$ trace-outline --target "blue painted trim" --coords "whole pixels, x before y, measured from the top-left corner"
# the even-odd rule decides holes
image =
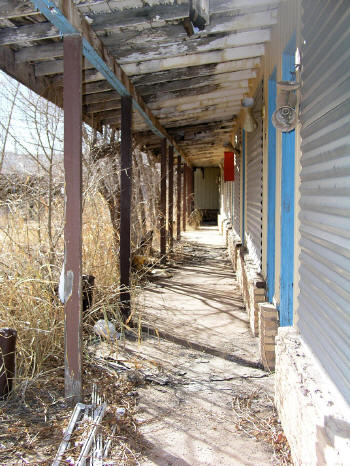
[[[34,6],[59,30],[62,35],[81,34],[68,20],[57,6],[50,0],[31,0]],[[83,54],[96,69],[97,71],[101,72],[106,79],[121,96],[128,96],[130,94],[122,82],[116,77],[114,73],[84,37],[83,40]],[[165,138],[164,134],[157,129],[149,117],[137,102],[133,98],[133,106],[141,115],[153,132],[160,137]]]
[[[276,130],[272,123],[272,116],[276,108],[276,99],[277,95],[276,82],[276,69],[275,67],[268,81],[268,186],[267,231],[267,300],[272,303],[275,291],[275,223],[276,201]]]
[[[245,243],[245,186],[246,168],[245,164],[246,152],[246,146],[245,142],[246,138],[245,131],[244,129],[242,132],[242,171],[241,169],[242,177],[242,228],[241,226],[242,232],[242,245],[246,244]]]
[[[282,160],[281,183],[281,260],[280,283],[280,326],[289,326],[293,324],[293,292],[294,270],[294,201],[295,179],[295,130],[288,133],[282,132]],[[291,71],[294,71],[296,42],[296,37],[294,32],[283,53],[282,60],[282,80],[288,80],[292,79]]]

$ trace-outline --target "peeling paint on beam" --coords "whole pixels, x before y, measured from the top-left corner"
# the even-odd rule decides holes
[[[126,73],[132,75],[152,73],[160,71],[182,67],[187,67],[213,63],[220,63],[228,61],[239,60],[256,57],[264,56],[265,49],[263,45],[256,45],[252,46],[248,46],[229,48],[221,51],[196,54],[185,56],[161,59],[162,60],[152,60],[144,62],[123,65],[123,68]]]
[[[152,94],[158,94],[162,92],[174,91],[189,88],[194,88],[211,84],[221,85],[229,83],[234,83],[235,86],[242,87],[247,87],[248,83],[247,79],[255,75],[255,73],[247,70],[248,71],[244,71],[233,73],[227,73],[214,75],[210,76],[193,78],[189,79],[184,79],[157,84],[142,86],[136,86],[137,90],[143,95]]]
[[[55,26],[49,23],[36,23],[28,25],[17,27],[12,27],[0,29],[0,45],[11,45],[19,43],[23,43],[50,38],[59,38],[60,34]]]
[[[203,105],[207,99],[224,98],[228,98],[234,95],[242,95],[249,90],[247,88],[233,88],[229,89],[216,89],[212,92],[200,94],[196,96],[188,97],[185,96],[181,98],[177,96],[168,100],[159,101],[152,104],[149,106],[153,109],[159,108],[163,108],[167,106],[176,106],[184,104],[190,104],[194,102],[201,102]]]
[[[227,73],[240,72],[244,71],[250,73],[254,73],[254,76],[248,76],[243,79],[248,79],[251,77],[255,77],[255,72],[253,69],[260,66],[260,59],[254,58],[255,59],[239,60],[217,64],[211,64],[167,70],[145,75],[134,75],[130,77],[135,85],[151,85],[156,83],[165,82],[181,79],[189,79],[197,77]]]
[[[160,44],[150,46],[146,40],[142,45],[134,44],[127,48],[123,45],[123,41],[119,44],[112,41],[112,37],[107,41],[112,44],[108,46],[112,53],[118,57],[118,62],[122,65],[153,60],[167,59],[182,56],[221,50],[243,46],[261,44],[270,41],[270,31],[267,29],[263,30],[257,30],[225,35],[219,38],[209,36],[192,38],[178,42],[170,41]]]

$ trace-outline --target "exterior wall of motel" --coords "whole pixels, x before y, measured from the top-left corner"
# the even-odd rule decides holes
[[[247,134],[243,136],[242,152],[239,157],[240,166],[240,227],[238,232],[232,225],[232,219],[236,213],[227,208],[227,199],[222,200],[225,205],[222,214],[222,223],[229,250],[246,305],[253,334],[259,336],[261,359],[266,369],[273,370],[276,356],[276,381],[275,400],[283,427],[291,446],[294,463],[298,465],[349,464],[350,440],[350,412],[349,403],[339,389],[342,385],[339,376],[332,377],[332,372],[321,362],[325,359],[318,344],[312,345],[313,340],[308,337],[311,346],[305,342],[303,327],[298,324],[299,317],[306,321],[305,310],[301,301],[300,274],[303,269],[300,262],[303,252],[301,248],[301,225],[300,220],[305,214],[301,207],[301,126],[300,122],[295,131],[294,229],[293,304],[293,318],[290,326],[279,327],[279,314],[277,309],[280,305],[281,251],[282,159],[282,133],[276,130],[276,148],[275,233],[274,293],[269,302],[263,290],[259,286],[259,277],[252,274],[249,253],[241,245],[247,226],[247,185],[242,176],[244,163],[247,178]],[[290,0],[281,4],[279,20],[272,32],[271,42],[267,47],[264,63],[260,75],[264,79],[263,142],[263,213],[261,279],[268,281],[268,255],[269,166],[269,79],[275,70],[276,81],[284,80],[282,57],[291,38],[295,33],[295,44],[301,51],[303,38],[301,32],[303,17],[303,7],[311,0]],[[232,189],[223,186],[224,197],[230,196],[229,205],[234,206],[234,194],[237,190],[237,186]],[[327,21],[332,9],[346,4],[340,0],[328,6],[329,11],[324,20]],[[325,8],[327,2],[321,1],[318,9]],[[318,314],[318,309],[314,308],[314,315]],[[344,315],[344,324],[349,317]],[[317,335],[312,338],[317,341]],[[315,15],[320,12],[315,10]]]

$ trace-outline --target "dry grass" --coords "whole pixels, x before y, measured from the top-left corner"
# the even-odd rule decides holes
[[[289,445],[279,421],[277,412],[272,399],[268,394],[258,389],[249,394],[235,396],[232,401],[232,406],[235,426],[237,430],[242,432],[249,437],[253,438],[272,446],[275,459],[275,464],[282,465],[292,465],[291,454]]]

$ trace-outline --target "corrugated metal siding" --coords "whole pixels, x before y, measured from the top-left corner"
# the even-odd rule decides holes
[[[219,209],[219,191],[218,187],[217,180],[220,175],[220,169],[215,167],[212,168],[196,169],[195,172],[194,191],[195,189],[195,207],[201,209]]]
[[[234,190],[233,209],[234,207],[233,216],[233,228],[235,232],[236,235],[240,237],[240,180],[240,156],[235,155],[235,172]]]
[[[245,234],[246,244],[250,255],[255,261],[260,271],[261,268],[262,244],[262,203],[263,181],[263,131],[261,113],[263,94],[263,86],[261,85],[258,89],[255,99],[255,106],[253,110],[254,115],[258,124],[258,128],[254,131],[247,134],[247,221]]]
[[[349,1],[320,2],[316,11],[313,0],[303,1],[303,39],[307,42],[303,47],[302,97],[301,106],[302,138],[300,220],[301,238],[300,271],[300,289],[298,315],[298,326],[303,336],[345,398],[350,402],[350,181],[350,12]]]

